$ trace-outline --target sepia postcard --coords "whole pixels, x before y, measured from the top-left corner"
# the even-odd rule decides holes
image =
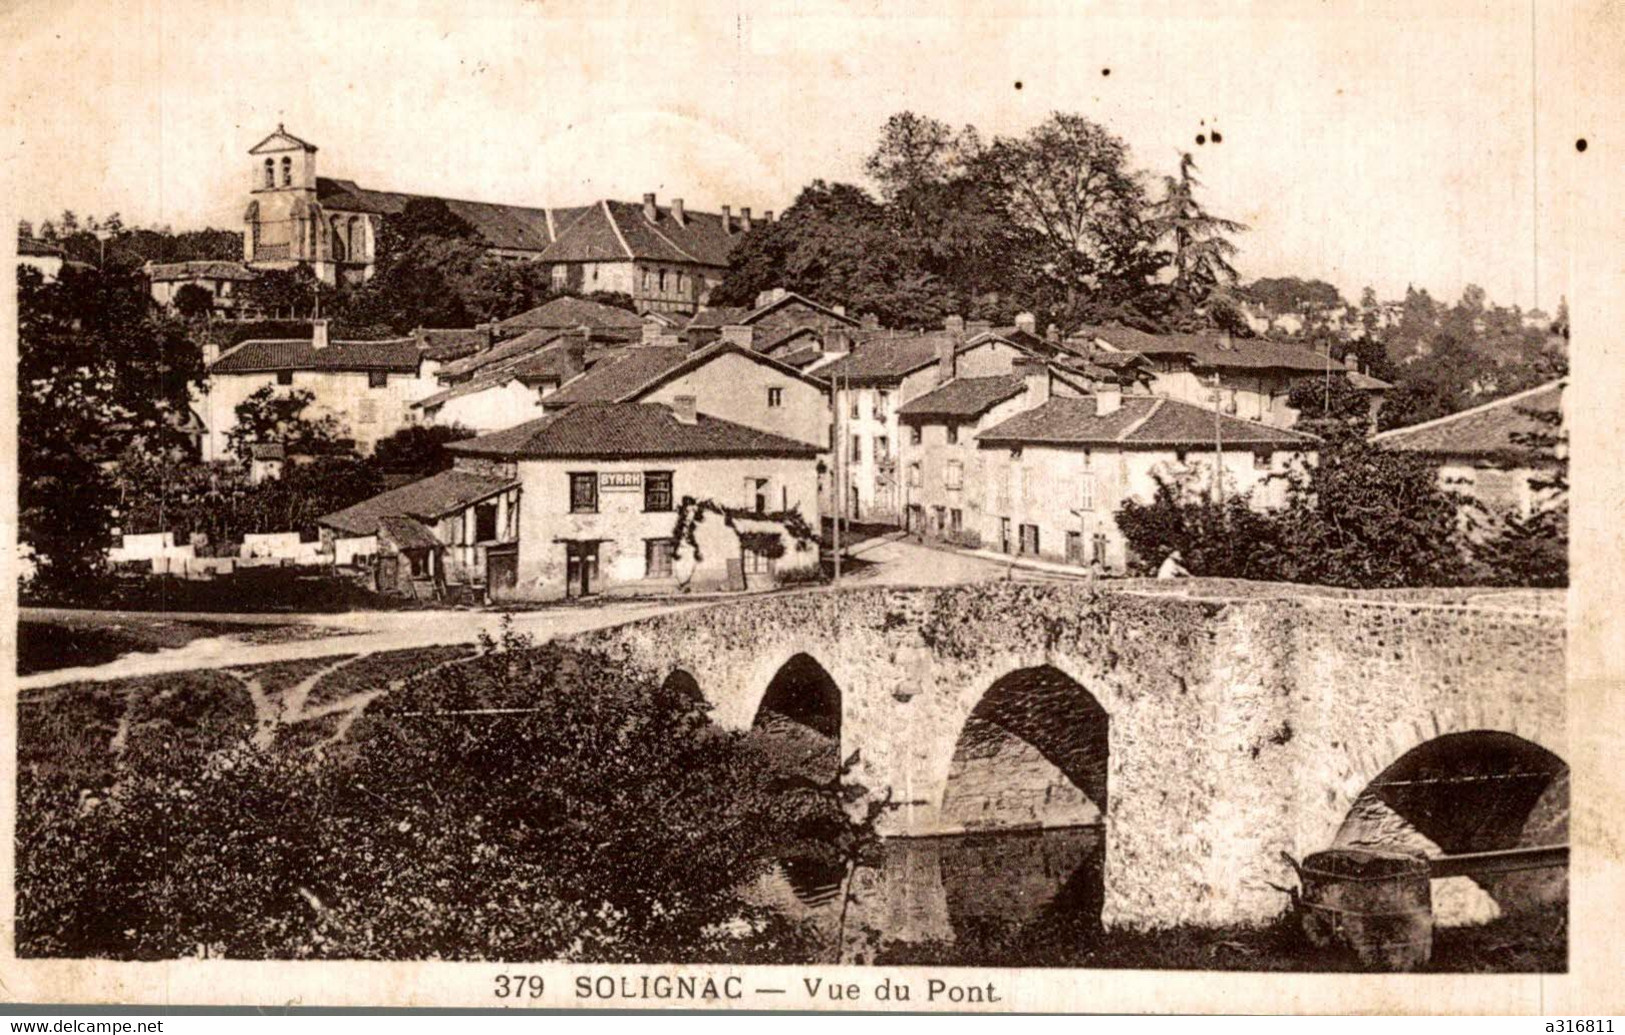
[[[8,3],[6,241],[0,644],[0,1005],[963,1012],[1601,1014],[1623,1011],[1622,960],[1620,576],[1625,207],[1620,119],[1625,6],[1595,2],[915,3],[236,2]]]

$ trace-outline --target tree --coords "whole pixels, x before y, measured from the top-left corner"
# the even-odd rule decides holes
[[[1355,388],[1344,373],[1338,372],[1327,376],[1301,379],[1289,389],[1287,404],[1299,413],[1297,430],[1319,435],[1335,435],[1341,432],[1350,432],[1363,435],[1372,429],[1370,393]]]
[[[1230,260],[1236,254],[1236,246],[1225,236],[1245,232],[1246,224],[1211,214],[1195,199],[1195,191],[1202,184],[1196,177],[1196,165],[1191,154],[1185,151],[1181,156],[1177,176],[1164,176],[1164,196],[1151,210],[1150,229],[1158,241],[1166,241],[1172,249],[1173,263],[1172,287],[1177,299],[1192,308],[1203,303],[1215,289],[1236,283],[1238,275]]]
[[[39,559],[38,578],[55,589],[68,589],[101,569],[113,521],[114,491],[102,465],[132,444],[159,451],[185,444],[177,428],[188,416],[191,388],[204,379],[200,348],[186,336],[184,326],[156,315],[142,277],[128,269],[66,269],[50,284],[31,266],[18,269],[19,396],[18,441],[20,539],[31,546]]]
[[[241,300],[244,305],[272,317],[306,318],[313,314],[322,291],[319,281],[308,264],[301,263],[289,269],[272,269],[259,271],[255,279],[246,283],[242,289]]]
[[[1569,488],[1567,438],[1560,410],[1519,409],[1537,425],[1535,429],[1510,435],[1515,446],[1538,453],[1549,466],[1545,473],[1528,480],[1535,501],[1527,516],[1515,511],[1494,513],[1477,504],[1472,515],[1479,534],[1472,536],[1471,550],[1480,567],[1480,581],[1497,585],[1564,587],[1568,585],[1568,555],[1569,537],[1568,498]]]
[[[283,445],[288,453],[326,454],[334,452],[344,431],[335,417],[329,414],[314,419],[305,414],[314,400],[314,394],[305,388],[279,394],[274,386],[267,384],[235,407],[235,424],[227,436],[228,447],[245,465],[250,461],[253,445],[275,443]]]
[[[1043,258],[1062,293],[1066,313],[1077,313],[1087,293],[1105,279],[1141,272],[1137,257],[1153,243],[1156,235],[1146,221],[1147,198],[1141,179],[1130,167],[1128,146],[1120,137],[1082,115],[1057,112],[1022,138],[998,138],[977,160],[1001,191],[1003,205],[1017,222],[1033,230],[1044,244]]]
[[[448,425],[410,425],[377,442],[372,455],[373,462],[383,471],[395,473],[411,473],[421,478],[453,467],[453,458],[444,448],[448,443],[473,437],[477,432],[458,424]]]
[[[190,319],[198,319],[206,317],[213,311],[214,298],[213,293],[201,285],[189,283],[181,286],[175,294],[174,303],[176,310],[184,317]]]

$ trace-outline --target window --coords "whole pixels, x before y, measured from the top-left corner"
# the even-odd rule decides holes
[[[598,479],[596,473],[570,473],[570,512],[575,513],[595,513],[598,509]]]
[[[1079,480],[1080,494],[1080,509],[1087,511],[1092,511],[1096,509],[1095,494],[1095,477],[1093,473],[1086,471]]]
[[[862,458],[861,439],[858,435],[853,435],[851,439],[851,446],[850,459],[854,462],[860,462]]]
[[[921,444],[922,440],[922,427],[919,425],[911,425],[910,430],[910,444],[917,446]]]
[[[1269,470],[1271,465],[1271,454],[1262,451],[1253,453],[1253,465],[1255,469],[1262,470]]]
[[[876,396],[874,417],[877,419],[884,419],[887,415],[890,399],[890,392],[880,391]]]
[[[746,480],[747,494],[747,505],[751,506],[756,514],[764,514],[768,512],[770,496],[770,483],[768,478],[751,478]]]
[[[497,528],[497,515],[498,507],[496,501],[476,505],[474,512],[474,541],[478,543],[495,541],[498,537]]]
[[[949,490],[958,490],[962,488],[963,476],[963,464],[958,461],[950,461],[945,465],[944,478],[945,487]]]
[[[666,292],[667,282],[667,272],[661,269],[658,274],[658,291],[662,293]]]
[[[908,485],[912,487],[921,487],[922,481],[921,466],[919,462],[915,462],[910,464],[908,471]]]
[[[859,396],[853,393],[850,398],[850,417],[853,419],[859,419],[860,415]]]
[[[767,405],[771,408],[783,407],[783,387],[769,387],[767,391]]]
[[[1009,518],[1000,517],[1000,551],[1005,554],[1011,553],[1011,523]]]
[[[744,572],[748,574],[771,574],[775,568],[772,558],[753,549],[744,548],[742,561]]]
[[[665,578],[673,576],[674,540],[669,538],[646,540],[646,578]]]
[[[1084,563],[1082,533],[1077,531],[1066,531],[1065,557],[1068,564],[1080,564]]]
[[[946,507],[942,505],[936,505],[932,507],[933,519],[933,531],[940,533],[946,528]]]
[[[1092,538],[1092,560],[1104,566],[1107,558],[1107,536],[1103,533],[1095,533]]]
[[[874,456],[877,460],[882,461],[889,459],[890,455],[889,436],[875,436]]]
[[[275,185],[275,172],[273,159],[267,157],[264,162],[264,176],[263,187],[272,189]]]
[[[388,375],[387,371],[369,371],[368,376],[368,387],[374,389],[387,387],[388,379]]]
[[[551,267],[550,274],[551,284],[555,290],[561,290],[568,286],[568,268],[560,264],[556,264]],[[596,267],[594,267],[594,272],[596,275]]]
[[[293,384],[293,371],[289,370],[281,370],[276,373],[277,384],[286,386]]]
[[[666,512],[673,510],[673,473],[669,471],[651,471],[644,474],[644,511],[649,512]]]
[[[949,517],[950,521],[949,526],[951,532],[957,534],[961,532],[963,528],[963,511],[959,508],[952,508],[949,512]]]
[[[287,187],[292,185],[292,167],[291,158],[286,156],[281,159],[282,179],[282,186]]]
[[[959,428],[957,424],[948,424],[946,427],[946,440],[949,445],[957,444],[959,440]]]

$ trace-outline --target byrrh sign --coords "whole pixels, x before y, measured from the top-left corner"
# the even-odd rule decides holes
[[[642,472],[600,472],[600,491],[640,491],[642,487]]]

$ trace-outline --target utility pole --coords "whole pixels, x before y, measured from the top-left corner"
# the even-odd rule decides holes
[[[841,457],[844,444],[841,422],[841,414],[845,400],[840,389],[840,380],[838,372],[832,379],[835,407],[834,420],[832,426],[832,476],[835,481],[832,494],[835,512],[832,518],[832,543],[834,556],[833,581],[838,587],[841,577],[841,554],[840,523],[844,502],[844,479],[842,473]]]
[[[1215,414],[1214,426],[1216,466],[1214,480],[1215,498],[1221,510],[1224,502],[1222,481],[1223,475],[1223,462],[1221,422],[1222,396],[1219,373],[1216,369],[1213,376]]]

